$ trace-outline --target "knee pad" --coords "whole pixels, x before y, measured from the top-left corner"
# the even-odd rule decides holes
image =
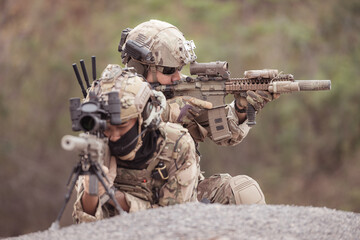
[[[229,183],[235,198],[235,202],[237,205],[242,204],[266,204],[265,202],[265,198],[261,189],[258,183],[253,179],[248,176],[244,175],[240,175],[234,177],[230,179]]]

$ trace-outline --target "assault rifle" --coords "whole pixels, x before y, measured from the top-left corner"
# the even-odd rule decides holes
[[[271,93],[288,93],[300,91],[308,91],[331,90],[331,80],[294,80],[294,75],[278,73],[278,70],[270,69],[245,71],[243,78],[231,78],[228,69],[228,63],[223,61],[217,61],[208,63],[200,63],[194,62],[190,64],[190,75],[198,75],[195,77],[188,76],[177,83],[169,85],[159,85],[154,87],[155,89],[163,92],[168,99],[177,96],[189,96],[211,102],[213,106],[212,109],[206,110],[196,119],[201,125],[208,124],[214,140],[216,141],[225,139],[231,136],[226,118],[225,105],[225,96],[228,94],[239,94],[245,98],[248,90],[265,90]],[[247,113],[248,125],[252,126],[256,124],[255,117],[255,110],[250,103],[247,107]]]

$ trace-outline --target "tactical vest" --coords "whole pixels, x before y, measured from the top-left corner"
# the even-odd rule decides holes
[[[147,168],[140,170],[117,167],[117,176],[114,182],[115,188],[121,191],[126,192],[134,196],[151,203],[152,204],[157,204],[161,196],[159,196],[160,190],[167,180],[169,168],[176,164],[179,149],[177,149],[177,144],[180,140],[188,131],[180,126],[181,125],[170,123],[161,123],[159,128],[160,134],[157,143],[157,149],[152,158],[147,161]]]

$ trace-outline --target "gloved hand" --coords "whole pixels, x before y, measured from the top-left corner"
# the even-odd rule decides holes
[[[280,97],[280,94],[275,94],[271,93],[268,91],[259,90],[253,91],[249,90],[248,89],[246,98],[237,94],[234,95],[235,101],[238,106],[242,108],[246,108],[249,102],[252,105],[256,111],[258,111],[262,109],[265,105],[267,103],[271,101]]]
[[[200,114],[201,110],[207,109],[211,109],[212,107],[212,103],[207,101],[201,100],[193,97],[187,96],[180,96],[171,99],[167,101],[170,109],[170,116],[169,121],[184,124],[189,124]]]
[[[115,157],[112,156],[110,160],[109,167],[102,165],[102,169],[104,172],[109,181],[109,183],[104,177],[104,181],[108,188],[112,187],[117,174],[117,166]],[[84,191],[87,193],[89,193],[89,183],[90,175],[85,175],[84,180]],[[102,182],[98,181],[98,196],[102,196],[106,191],[104,187],[101,183]]]

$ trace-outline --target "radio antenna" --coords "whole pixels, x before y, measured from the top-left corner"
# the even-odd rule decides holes
[[[92,61],[92,71],[93,81],[96,80],[96,57],[94,56],[91,57]]]
[[[82,70],[85,81],[87,88],[88,88],[90,87],[89,80],[87,72],[83,58],[82,60],[81,58],[80,63]]]
[[[72,65],[76,76],[78,82],[80,86],[84,97],[86,97],[87,94],[85,89],[81,78],[79,72],[78,68],[76,64],[77,63],[73,63]]]

